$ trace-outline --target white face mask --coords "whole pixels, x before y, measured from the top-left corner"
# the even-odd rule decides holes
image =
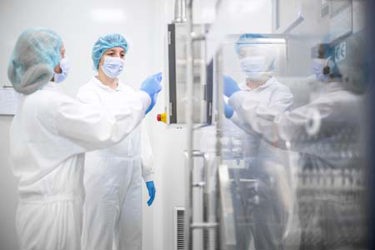
[[[124,60],[118,57],[114,57],[106,56],[104,59],[103,65],[101,65],[101,68],[105,74],[109,77],[113,79],[118,77],[121,73],[124,67]]]
[[[258,78],[264,74],[266,70],[266,64],[265,66],[266,58],[262,56],[253,56],[249,57],[241,58],[240,63],[241,68],[248,78]]]
[[[60,73],[54,73],[54,82],[59,83],[60,83],[66,79],[70,70],[70,65],[69,61],[67,57],[64,57],[60,62],[60,67],[62,72]]]
[[[324,68],[329,65],[329,59],[327,59],[315,58],[314,60],[313,58],[312,68],[313,72],[315,75],[317,80],[324,82],[325,82],[329,79],[329,75],[328,74],[324,74]]]

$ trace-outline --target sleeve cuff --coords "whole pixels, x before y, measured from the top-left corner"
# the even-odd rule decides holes
[[[143,178],[144,182],[153,181],[154,179],[154,173],[148,173],[150,174],[143,175]]]
[[[148,107],[149,107],[151,103],[151,99],[149,95],[144,91],[140,90],[141,91],[138,91],[137,95],[139,96],[142,101],[144,111],[146,111]]]

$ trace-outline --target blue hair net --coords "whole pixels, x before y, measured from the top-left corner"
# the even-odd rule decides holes
[[[122,35],[118,34],[109,34],[99,38],[95,43],[92,50],[92,56],[93,64],[95,69],[98,69],[99,63],[100,60],[105,51],[111,48],[118,47],[119,47],[123,48],[127,53],[128,49],[128,44],[126,40]]]
[[[264,57],[265,55],[267,70],[270,71],[274,71],[275,54],[274,54],[272,49],[269,45],[261,44],[254,43],[254,39],[262,38],[266,38],[263,35],[250,33],[245,33],[240,36],[235,45],[235,49],[238,55],[240,55],[240,52],[241,48],[252,46],[252,50],[262,54]]]
[[[253,39],[259,38],[263,38],[264,36],[257,34],[246,33],[241,35],[236,43],[235,48],[238,55],[241,47],[249,46],[249,43],[251,43]]]
[[[61,37],[52,30],[41,28],[33,28],[25,31],[19,36],[11,56],[8,67],[8,77],[15,89],[17,91],[24,94],[28,94],[32,93],[47,83],[52,79],[55,65],[58,65],[61,59],[61,53],[62,41]]]

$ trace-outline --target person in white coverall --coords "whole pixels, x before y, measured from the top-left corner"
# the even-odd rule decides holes
[[[83,173],[84,153],[88,151],[107,147],[118,143],[132,132],[139,124],[145,115],[145,111],[150,108],[151,100],[161,89],[160,81],[152,77],[143,82],[141,91],[137,91],[131,99],[125,95],[118,98],[118,108],[110,113],[100,105],[84,104],[61,93],[56,86],[56,82],[60,82],[67,75],[63,71],[67,69],[66,64],[61,62],[65,55],[65,51],[61,37],[53,31],[41,28],[34,28],[25,31],[19,36],[11,56],[8,68],[8,76],[16,91],[20,93],[17,111],[10,128],[10,155],[13,173],[19,179],[18,186],[19,199],[16,217],[16,228],[18,236],[20,249],[25,250],[35,249],[40,250],[81,250],[81,235],[83,188]]]
[[[315,157],[323,158],[328,165],[339,167],[350,165],[348,159],[341,159],[340,152],[336,152],[340,148],[335,148],[337,142],[333,143],[339,137],[337,134],[350,131],[349,135],[354,136],[352,142],[362,140],[361,121],[364,119],[362,115],[363,105],[364,79],[363,75],[366,68],[361,49],[363,41],[359,41],[352,46],[358,48],[357,52],[350,57],[345,61],[337,63],[334,60],[334,50],[325,44],[320,45],[319,57],[312,59],[312,69],[315,79],[310,83],[315,85],[316,90],[310,93],[310,103],[285,112],[276,110],[255,99],[250,99],[239,91],[233,92],[228,100],[228,104],[245,127],[261,134],[267,142],[284,149],[286,140],[290,150],[311,155]],[[311,145],[323,144],[317,148]],[[335,133],[326,133],[330,130]],[[334,154],[328,154],[328,152],[335,152]],[[358,160],[354,156],[352,160]]]
[[[270,144],[299,153],[298,164],[301,172],[305,170],[317,172],[328,170],[335,171],[342,171],[346,173],[357,171],[356,182],[353,186],[358,185],[364,177],[359,174],[365,170],[363,145],[364,141],[363,114],[365,109],[363,97],[366,81],[366,60],[364,52],[364,39],[359,35],[346,41],[352,48],[348,51],[345,60],[335,61],[335,48],[327,44],[320,44],[318,57],[313,59],[313,70],[316,80],[314,85],[320,85],[319,92],[314,93],[314,98],[307,104],[285,112],[274,109],[256,99],[250,99],[231,82],[224,83],[226,89],[235,90],[229,96],[229,105],[246,129],[255,131]],[[319,187],[314,187],[315,196],[309,196],[307,191],[301,193],[302,198],[298,201],[304,206],[300,208],[301,248],[308,249],[340,249],[360,246],[365,248],[365,227],[366,215],[363,204],[359,203],[354,205],[352,200],[336,190],[327,194],[327,186],[323,185]],[[313,204],[307,209],[307,198]],[[306,217],[306,208],[310,214]],[[348,215],[348,207],[352,212]],[[353,236],[347,239],[346,235]],[[314,178],[311,174],[310,178]]]
[[[237,237],[237,249],[248,249],[250,242],[250,233],[248,228],[242,217],[249,218],[250,229],[256,250],[271,250],[283,248],[282,240],[283,232],[287,219],[287,201],[282,197],[286,196],[280,192],[281,187],[285,193],[287,180],[283,158],[284,154],[265,142],[261,134],[251,128],[236,112],[231,106],[224,102],[224,112],[226,117],[245,132],[244,143],[244,151],[245,169],[231,169],[237,187],[234,188],[239,195],[233,195],[242,199],[234,198],[234,204],[238,219],[236,231]],[[293,96],[289,88],[279,82],[273,75],[275,56],[272,52],[272,45],[255,43],[255,40],[264,37],[257,34],[242,34],[236,44],[236,51],[240,60],[240,66],[246,77],[245,83],[239,86],[230,76],[224,76],[224,95],[231,98],[231,102],[236,101],[230,96],[237,95],[246,100],[251,100],[262,104],[275,112],[283,112],[289,109],[293,103]],[[249,210],[250,204],[244,204],[249,193],[241,188],[241,179],[256,179],[259,187],[257,195],[261,201]]]
[[[152,205],[155,195],[155,189],[153,179],[152,154],[146,131],[139,125],[132,133],[119,143],[108,148],[86,153],[85,160],[85,172],[84,176],[85,196],[83,220],[82,249],[89,250],[115,249],[120,250],[142,250],[142,176],[148,190],[149,196],[148,205]],[[77,97],[83,103],[97,104],[103,107],[110,113],[116,110],[119,105],[119,96],[124,97],[130,100],[135,98],[138,92],[117,78],[123,70],[125,56],[128,51],[128,44],[125,38],[119,34],[109,34],[99,38],[95,43],[92,50],[92,58],[94,67],[97,73],[90,81],[79,89]]]

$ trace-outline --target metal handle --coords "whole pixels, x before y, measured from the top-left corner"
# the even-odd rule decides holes
[[[185,0],[176,0],[175,3],[175,18],[174,22],[177,23],[183,23],[187,21],[186,14],[186,5]]]

